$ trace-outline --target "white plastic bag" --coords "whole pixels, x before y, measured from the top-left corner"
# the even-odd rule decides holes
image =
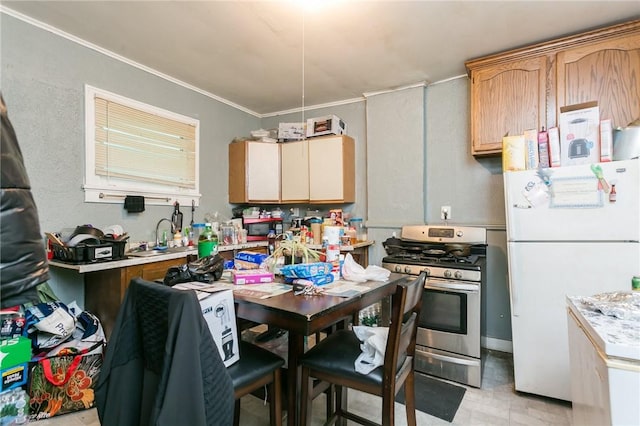
[[[362,352],[355,361],[355,370],[361,374],[368,374],[378,367],[383,365],[388,334],[388,327],[353,326],[353,331],[360,341],[363,342],[360,346]]]
[[[370,265],[365,269],[355,261],[350,253],[346,254],[342,269],[342,275],[347,280],[357,282],[364,282],[369,280],[374,281],[387,281],[391,272],[384,268],[374,265]]]

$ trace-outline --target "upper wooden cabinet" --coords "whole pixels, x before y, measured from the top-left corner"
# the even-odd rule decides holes
[[[305,202],[309,202],[309,153],[307,140],[290,142],[280,144],[281,150],[281,196],[282,202],[290,203]]]
[[[528,129],[556,126],[560,107],[590,101],[598,101],[602,118],[611,118],[615,126],[624,126],[640,116],[640,19],[626,23],[473,60],[465,62],[471,79],[471,149],[473,155],[499,155],[502,150],[502,137],[506,134],[519,134]]]
[[[634,34],[627,34],[587,45],[576,47],[557,53],[557,115],[560,106],[576,104],[594,100],[598,101],[601,119],[611,119],[614,127],[627,125],[640,117],[640,27]]]
[[[229,203],[273,204],[278,203],[305,203],[322,204],[355,202],[355,141],[347,136],[324,136],[296,142],[270,143],[247,141],[230,143],[229,148]]]
[[[280,155],[279,144],[275,143],[252,141],[242,141],[229,144],[229,203],[278,203],[280,199]]]
[[[537,57],[518,61],[502,63],[492,67],[482,68],[472,71],[471,98],[471,120],[472,148],[474,155],[479,153],[486,154],[501,152],[502,146],[502,138],[505,134],[514,135],[521,134],[527,129],[538,128],[545,123],[546,97],[546,57]]]
[[[352,138],[344,136],[328,136],[308,139],[309,159],[309,202],[314,203],[348,203],[355,202],[355,144]]]

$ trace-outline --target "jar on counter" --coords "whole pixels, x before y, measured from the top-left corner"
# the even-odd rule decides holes
[[[368,236],[367,235],[367,231],[362,218],[356,217],[350,219],[350,226],[354,228],[356,232],[356,237],[357,241],[364,242],[362,241],[367,241]]]
[[[237,239],[235,229],[233,225],[229,223],[230,224],[225,224],[221,226],[221,230],[222,244],[225,245],[230,245],[237,244]]]

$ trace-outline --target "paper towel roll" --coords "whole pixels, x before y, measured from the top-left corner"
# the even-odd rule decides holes
[[[326,239],[328,244],[340,244],[340,237],[343,231],[343,227],[339,226],[324,226],[323,235],[323,240]]]

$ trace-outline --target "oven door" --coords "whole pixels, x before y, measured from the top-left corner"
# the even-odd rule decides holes
[[[480,283],[449,280],[429,277],[425,283],[416,341],[416,345],[423,346],[473,357],[480,358],[480,319]]]

